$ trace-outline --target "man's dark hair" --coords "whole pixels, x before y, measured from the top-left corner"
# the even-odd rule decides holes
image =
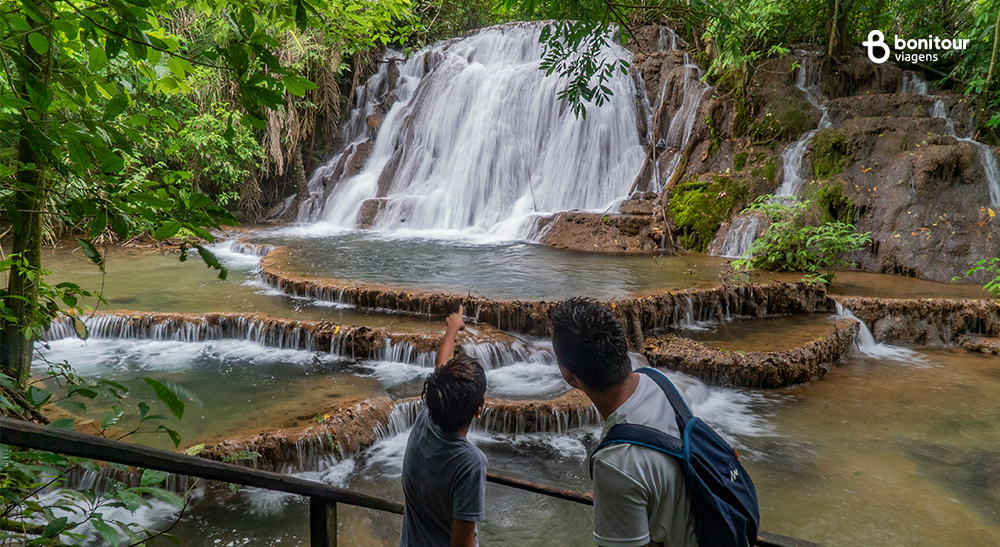
[[[602,392],[625,381],[632,370],[625,333],[620,323],[609,310],[592,299],[574,298],[561,303],[551,314],[553,329],[553,347],[559,365],[569,370],[590,388]]]
[[[455,433],[470,425],[478,409],[485,403],[486,377],[483,367],[474,359],[465,355],[457,355],[428,376],[425,382],[422,396],[432,419],[444,432]]]

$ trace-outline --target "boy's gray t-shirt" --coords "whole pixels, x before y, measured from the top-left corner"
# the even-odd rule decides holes
[[[442,431],[431,419],[427,408],[423,407],[419,412],[409,435],[403,462],[402,478],[405,501],[404,518],[400,543],[401,547],[428,547],[447,546],[450,542],[452,520],[481,521],[485,519],[485,493],[487,461],[485,455],[463,436]]]

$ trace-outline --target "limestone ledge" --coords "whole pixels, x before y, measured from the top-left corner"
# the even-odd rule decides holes
[[[642,353],[653,366],[679,371],[698,377],[707,383],[717,385],[733,385],[752,388],[779,388],[808,381],[823,375],[835,365],[846,360],[850,353],[860,325],[854,319],[836,320],[830,333],[795,349],[770,352],[747,352],[716,349],[695,341],[671,334],[648,338]]]

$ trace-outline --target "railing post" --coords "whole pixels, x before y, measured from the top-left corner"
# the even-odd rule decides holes
[[[336,547],[337,543],[337,506],[336,502],[330,502],[310,496],[310,547]]]

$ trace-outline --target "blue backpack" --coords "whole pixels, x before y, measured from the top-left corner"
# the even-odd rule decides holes
[[[760,516],[755,488],[748,473],[744,470],[734,449],[702,420],[694,416],[676,389],[666,376],[654,369],[645,367],[635,370],[654,380],[664,393],[675,411],[678,427],[682,434],[682,439],[653,428],[635,424],[618,424],[612,427],[594,451],[594,454],[609,445],[625,443],[647,447],[681,459],[684,469],[687,489],[691,496],[696,526],[696,535],[699,547],[745,547],[756,545]],[[590,472],[593,477],[593,453],[590,460]]]

